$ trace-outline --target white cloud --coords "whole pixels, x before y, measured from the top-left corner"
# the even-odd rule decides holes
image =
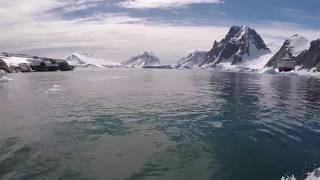
[[[68,20],[60,18],[59,14],[46,12],[50,9],[66,5],[54,0],[42,0],[41,2],[37,0],[11,0],[7,2],[0,2],[0,50],[3,51],[27,53],[34,55],[38,55],[58,57],[64,57],[74,52],[82,52],[95,54],[108,60],[123,61],[130,57],[146,50],[155,52],[161,59],[163,63],[173,63],[183,56],[194,50],[209,50],[212,46],[214,40],[221,40],[227,32],[230,27],[222,26],[207,26],[179,25],[169,24],[162,22],[153,22],[143,18],[137,18],[131,17],[125,14],[115,14],[109,13],[81,19]],[[315,39],[320,36],[319,31],[305,28],[289,24],[268,22],[254,26],[257,30],[267,42],[275,41],[280,42],[293,34],[298,33],[305,36],[310,39]]]
[[[138,9],[142,9],[161,8],[174,8],[181,7],[189,5],[194,4],[211,3],[209,4],[218,3],[222,3],[225,1],[221,0],[127,0],[125,1],[119,3],[119,4],[121,7]]]

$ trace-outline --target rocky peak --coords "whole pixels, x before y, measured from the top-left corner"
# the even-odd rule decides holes
[[[253,29],[247,26],[232,26],[227,34],[224,39],[219,42],[215,41],[212,49],[208,53],[204,61],[200,66],[207,66],[214,67],[218,64],[222,62],[229,62],[232,64],[237,64],[242,62],[250,58],[257,57],[271,52],[259,34]]]
[[[270,67],[275,65],[277,62],[282,60],[283,59],[287,59],[296,60],[296,57],[300,55],[303,52],[309,49],[310,45],[310,41],[304,37],[297,34],[294,35],[290,37],[286,40],[285,41],[282,46],[279,50],[269,61],[266,66]]]

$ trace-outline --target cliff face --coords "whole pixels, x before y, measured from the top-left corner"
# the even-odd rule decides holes
[[[1,58],[0,60],[0,70],[4,70],[5,72],[10,73],[11,71],[7,65],[6,62],[4,62]]]
[[[303,52],[295,58],[296,64],[302,68],[300,69],[304,69],[309,70],[313,69],[320,72],[320,39],[316,40],[315,40],[310,43],[310,48],[306,51]]]

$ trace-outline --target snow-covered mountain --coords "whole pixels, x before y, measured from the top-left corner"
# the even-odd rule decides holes
[[[125,66],[131,68],[141,68],[145,66],[151,66],[160,65],[160,61],[158,57],[157,57],[151,52],[144,52],[143,54],[135,56],[130,58],[126,61],[122,63]]]
[[[266,45],[260,35],[253,29],[247,26],[234,26],[230,28],[230,29],[227,35],[219,42],[215,41],[213,47],[206,55],[204,61],[200,65],[200,67],[205,68],[216,68],[220,66],[230,66],[237,65],[241,66],[245,68],[251,68],[250,65],[254,63],[254,67],[258,67],[262,68],[264,65],[260,67],[263,63],[262,60],[266,59],[271,53],[270,49]]]
[[[177,63],[176,67],[177,69],[181,68],[192,69],[194,67],[198,67],[204,60],[207,53],[208,52],[202,51],[195,51],[191,53],[186,57],[181,58]]]
[[[268,62],[266,66],[269,67],[271,67],[275,65],[279,60],[284,59],[289,59],[293,60],[303,52],[309,49],[310,45],[310,41],[304,37],[297,34],[292,36],[285,41],[282,46]]]
[[[75,67],[86,68],[113,68],[124,67],[123,65],[117,62],[109,61],[107,61],[101,58],[96,57],[92,55],[76,53],[74,53],[72,54],[66,58],[65,59],[69,64]]]

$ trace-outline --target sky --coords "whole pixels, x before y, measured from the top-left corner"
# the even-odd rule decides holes
[[[311,40],[320,39],[320,0],[270,0],[266,1],[248,0],[40,0],[12,0],[8,1],[2,0],[0,4],[0,52],[22,53],[59,58],[64,58],[74,52],[92,54],[110,61],[122,62],[131,57],[149,50],[159,57],[162,63],[169,64],[176,62],[182,57],[196,50],[210,50],[215,40],[220,41],[226,34],[232,25],[247,25],[256,30],[271,48],[283,43],[284,40],[294,34],[299,34]]]

